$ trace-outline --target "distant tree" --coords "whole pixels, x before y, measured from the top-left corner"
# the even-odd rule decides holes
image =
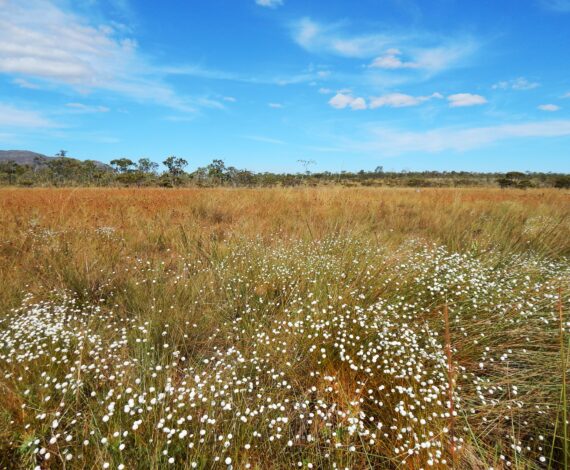
[[[516,182],[512,179],[504,177],[497,179],[497,182],[502,189],[512,187],[516,185]]]
[[[167,168],[169,173],[173,176],[181,176],[184,172],[184,168],[189,164],[185,159],[173,156],[169,156],[163,163]]]
[[[254,186],[256,181],[256,179],[255,175],[251,171],[245,170],[239,170],[236,175],[236,179],[239,185],[242,186]]]
[[[33,160],[34,170],[36,171],[45,166],[46,166],[46,158],[41,156],[35,156]]]
[[[309,169],[311,165],[315,165],[317,161],[311,160],[300,159],[296,161],[301,164],[304,167],[306,176],[307,175],[310,175],[310,169]]]
[[[61,150],[54,155],[57,157],[66,157],[68,152],[67,150],[63,150],[63,149]]]
[[[127,158],[118,158],[120,159],[115,159],[110,162],[111,165],[115,167],[116,171],[120,173],[126,173],[131,172],[135,164],[133,161]]]
[[[526,174],[521,172],[512,171],[506,173],[503,178],[496,179],[501,188],[505,188],[512,187],[522,189],[526,189],[533,186],[532,182],[528,178]]]
[[[533,187],[533,186],[532,182],[528,179],[525,178],[518,181],[517,182],[516,187],[520,189],[527,189]]]
[[[227,178],[227,173],[226,175],[227,170],[224,162],[220,159],[214,159],[211,164],[207,166],[208,175],[212,180],[218,184],[222,184]]]
[[[570,189],[570,175],[562,175],[555,178],[554,185],[555,188],[564,189]]]
[[[0,162],[0,173],[3,173],[7,175],[8,183],[9,185],[15,184],[16,178],[20,171],[21,166],[17,164],[13,161],[7,161],[5,162]]]
[[[151,174],[155,175],[157,171],[159,166],[156,162],[154,162],[147,158],[140,158],[137,165],[137,170],[142,173]]]
[[[84,170],[84,175],[86,180],[88,184],[92,184],[96,173],[98,168],[95,162],[90,160],[86,160],[82,165]]]
[[[374,173],[378,174],[382,174],[384,173],[384,169],[383,166],[377,166],[374,171]]]
[[[255,183],[255,175],[251,172],[247,170],[240,170],[234,167],[228,167],[226,171],[226,180],[231,183],[235,186],[253,186]]]
[[[184,168],[189,164],[185,159],[173,156],[169,156],[163,163],[167,167],[169,176],[168,180],[168,184],[164,183],[163,185],[168,186],[173,186],[181,184],[181,178],[184,174]]]
[[[138,171],[131,171],[129,172],[121,173],[117,176],[116,180],[120,183],[128,186],[135,185],[140,186],[142,182],[143,182],[145,178],[145,174]]]
[[[206,167],[198,167],[191,175],[192,179],[197,185],[201,187],[209,185],[208,184],[208,172]]]
[[[505,175],[506,178],[513,180],[518,180],[525,179],[526,177],[526,175],[524,173],[515,171],[510,171],[512,172],[507,172]]]
[[[59,157],[49,161],[47,164],[56,185],[67,184],[74,181],[78,181],[82,172],[82,164],[77,160],[65,157]]]

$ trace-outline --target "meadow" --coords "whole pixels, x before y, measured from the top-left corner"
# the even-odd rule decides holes
[[[206,469],[345,468],[569,469],[570,463],[569,409],[567,399],[570,340],[570,191],[551,189],[501,189],[299,188],[259,189],[88,189],[0,188],[0,468]]]

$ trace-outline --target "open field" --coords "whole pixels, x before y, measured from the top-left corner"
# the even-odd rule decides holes
[[[500,469],[569,468],[570,450],[566,389],[570,340],[570,192],[560,190],[321,188],[284,189],[0,189],[0,468],[240,468],[421,468]]]

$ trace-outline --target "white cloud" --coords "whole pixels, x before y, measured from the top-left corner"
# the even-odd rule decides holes
[[[543,104],[536,107],[540,110],[549,112],[553,112],[557,111],[561,109],[560,106],[553,104]]]
[[[367,108],[366,102],[365,102],[364,98],[360,97],[356,97],[350,104],[350,107],[354,110],[363,110]]]
[[[283,0],[255,0],[255,3],[260,6],[272,8],[276,8],[283,5]]]
[[[302,47],[311,52],[321,52],[348,57],[352,57],[361,58],[370,57],[389,47],[393,39],[389,35],[376,34],[351,36],[343,33],[339,25],[335,24],[330,25],[319,23],[306,17],[299,20],[293,24],[292,29],[293,39]]]
[[[370,103],[370,108],[373,109],[384,106],[397,108],[415,106],[434,98],[440,99],[444,97],[438,93],[434,93],[428,96],[415,96],[399,93],[391,93],[379,97],[373,98]]]
[[[272,103],[274,102],[268,103],[268,105],[270,108],[276,109],[280,109],[283,108],[283,104],[279,103]]]
[[[475,94],[467,93],[459,93],[457,94],[449,95],[447,98],[450,104],[450,107],[464,107],[468,106],[481,105],[487,103],[487,100],[483,96]]]
[[[536,88],[541,85],[537,82],[532,82],[527,79],[523,77],[520,77],[515,79],[506,81],[501,81],[492,85],[492,89],[507,89],[520,90],[518,91],[524,90],[528,90]]]
[[[561,97],[564,98],[570,98],[570,92],[568,92],[566,93]]]
[[[364,98],[360,97],[356,97],[356,98],[349,94],[345,94],[340,92],[330,99],[328,103],[333,107],[337,109],[343,109],[349,107],[355,110],[362,110],[367,108]]]
[[[436,153],[446,151],[466,151],[487,146],[499,141],[524,138],[542,138],[570,136],[570,120],[547,121],[469,128],[441,128],[424,131],[406,131],[390,129],[379,127],[373,129],[373,138],[367,142],[356,142],[351,146],[353,150],[381,152],[390,155],[395,155],[412,152],[419,152]]]
[[[20,86],[24,86],[30,79],[48,81],[54,85],[71,87],[83,93],[95,90],[105,90],[120,94],[141,102],[150,102],[186,111],[194,111],[194,103],[192,99],[177,96],[174,90],[162,81],[160,70],[152,64],[140,53],[136,41],[123,35],[123,28],[110,24],[94,25],[85,17],[63,9],[59,2],[52,0],[6,0],[0,11],[0,73],[16,76]]]
[[[476,50],[477,46],[473,40],[459,38],[441,46],[426,49],[412,50],[415,60],[418,65],[418,68],[425,69],[432,72],[438,72],[450,68],[459,64]]]
[[[313,21],[308,18],[303,18],[294,25],[293,30],[293,35],[296,42],[304,48],[309,49],[315,46],[315,42],[318,38],[321,32],[321,27],[317,23]]]
[[[536,88],[540,86],[541,85],[537,82],[531,82],[526,79],[524,77],[520,77],[512,81],[512,85],[511,85],[514,90],[528,90]]]
[[[329,54],[352,58],[374,58],[370,68],[393,69],[424,69],[433,73],[458,64],[477,49],[477,45],[473,39],[466,37],[447,38],[441,39],[426,33],[404,33],[388,31],[384,33],[358,34],[351,34],[346,32],[343,24],[323,24],[306,17],[299,20],[292,25],[292,35],[295,42],[309,52]],[[400,49],[404,49],[410,60],[401,58],[402,53]]]
[[[77,112],[84,113],[104,113],[109,112],[110,109],[108,107],[97,105],[86,105],[82,103],[75,102],[71,102],[66,104],[67,107],[72,109]]]
[[[57,127],[57,124],[36,111],[22,109],[6,104],[0,103],[0,126],[15,128],[48,128]]]
[[[234,97],[230,96],[227,96],[223,97],[223,100],[229,102],[235,102],[238,100]]]
[[[329,100],[329,104],[333,107],[337,109],[343,109],[350,105],[350,104],[354,99],[352,96],[341,93],[337,93],[336,95]]]
[[[111,72],[113,76],[120,72],[124,65],[131,65],[135,56],[136,45],[132,40],[117,38],[113,29],[108,26],[94,27],[88,24],[80,17],[62,10],[47,0],[26,0],[22,1],[9,1],[0,13],[0,72],[19,74],[52,79],[75,85],[88,86],[96,85],[103,77]]]
[[[410,68],[418,68],[419,64],[414,62],[408,61],[404,61],[400,58],[401,52],[397,49],[389,49],[385,55],[375,58],[370,65],[371,68],[393,69]]]
[[[319,93],[324,94],[328,94],[332,93],[332,90],[328,88],[320,88],[318,91]]]

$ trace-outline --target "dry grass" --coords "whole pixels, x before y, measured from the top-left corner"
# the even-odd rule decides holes
[[[285,189],[0,189],[0,370],[5,371],[0,380],[0,464],[12,468],[91,468],[109,462],[111,468],[163,468],[172,456],[174,468],[226,468],[225,459],[231,456],[233,468],[305,467],[414,468],[451,466],[450,439],[456,438],[458,468],[541,468],[543,455],[555,469],[565,458],[560,412],[562,375],[560,344],[567,344],[567,325],[561,336],[555,297],[559,287],[568,300],[567,274],[570,249],[570,193],[554,190],[432,189]],[[233,397],[232,412],[248,408],[265,410],[246,423],[213,407],[197,409],[217,419],[204,441],[189,449],[177,437],[162,436],[155,424],[169,415],[168,403],[144,412],[144,422],[132,432],[130,417],[117,412],[102,423],[109,389],[133,388],[136,393],[152,395],[150,387],[183,390],[196,373],[211,386],[256,381],[256,391],[282,404],[281,414],[260,404],[261,397],[243,391]],[[373,348],[397,363],[402,354],[374,339],[382,325],[392,325],[382,334],[412,338],[405,350],[442,388],[441,411],[435,403],[416,411],[416,422],[395,412],[400,399],[380,391],[400,386],[414,391],[400,398],[407,407],[426,391],[410,376],[393,377],[390,373],[368,374],[362,348]],[[94,336],[113,370],[96,377],[81,365],[97,367],[96,355],[80,340],[86,332]],[[347,334],[348,363],[336,342],[321,336]],[[279,434],[267,422],[284,414],[290,421]],[[369,417],[395,427],[397,431],[371,431]],[[249,370],[230,360],[229,350],[258,366]],[[60,414],[67,427],[57,436],[49,423]],[[44,335],[41,318],[46,318],[45,330],[56,325],[69,336]],[[319,417],[307,422],[293,405],[305,406]],[[405,452],[421,439],[431,441],[434,447]],[[441,311],[442,304],[449,305],[448,339]],[[357,432],[350,431],[360,413],[367,424]],[[16,361],[11,348],[29,347]],[[192,434],[201,426],[177,424]],[[221,356],[228,369],[212,369]],[[408,426],[411,434],[398,439],[399,429]],[[275,373],[290,387],[275,386]],[[112,435],[118,429],[132,433],[125,437]],[[334,405],[342,414],[318,408]],[[352,361],[364,357],[361,371]],[[444,416],[455,405],[457,417]],[[49,389],[56,398],[44,403]],[[250,437],[256,429],[264,438]],[[65,361],[77,361],[71,370]],[[37,349],[46,355],[30,356]]]

